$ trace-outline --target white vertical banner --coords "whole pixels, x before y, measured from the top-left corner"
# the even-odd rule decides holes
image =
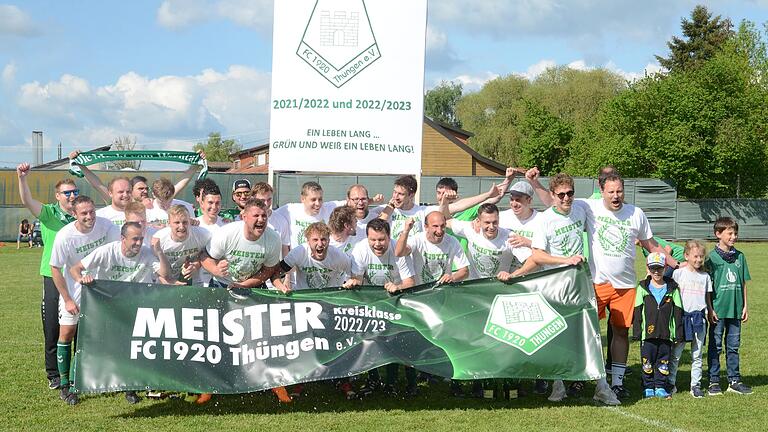
[[[423,114],[424,64],[427,0],[291,0],[274,2],[273,55],[270,132],[270,169],[276,171],[305,171],[404,174],[420,174]]]

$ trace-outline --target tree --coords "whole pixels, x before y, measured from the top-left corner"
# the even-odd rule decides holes
[[[461,128],[461,123],[457,117],[455,111],[457,103],[461,97],[463,89],[461,83],[446,82],[442,81],[438,86],[426,92],[424,102],[424,109],[425,115],[435,120]]]
[[[233,139],[222,140],[220,132],[213,132],[208,135],[208,141],[204,143],[199,142],[193,147],[195,151],[204,151],[208,161],[217,162],[228,162],[232,161],[232,157],[230,155],[239,151],[243,148]]]
[[[136,146],[136,137],[131,137],[126,135],[126,136],[116,138],[111,145],[110,150],[117,151],[121,151],[134,150]],[[110,162],[107,165],[108,169],[113,170],[119,170],[126,169],[139,170],[141,166],[141,160],[119,160]]]
[[[743,197],[764,197],[768,183],[768,131],[764,126],[768,121],[768,112],[764,109],[768,94],[752,64],[757,55],[750,55],[736,39],[724,43],[720,52],[694,69],[678,71],[667,76],[652,76],[634,84],[608,104],[599,117],[591,149],[583,163],[592,173],[603,164],[613,164],[624,175],[630,177],[651,177],[675,180],[679,196],[690,198],[736,197],[737,187]]]
[[[729,19],[722,19],[719,15],[713,18],[711,14],[705,6],[697,5],[692,11],[690,19],[682,18],[681,23],[682,33],[685,39],[674,36],[667,44],[670,50],[669,57],[655,56],[660,64],[670,72],[686,71],[698,67],[709,59],[715,56],[725,42],[733,36],[732,24]]]

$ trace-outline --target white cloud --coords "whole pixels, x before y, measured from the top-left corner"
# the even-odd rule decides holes
[[[203,137],[212,131],[221,131],[224,135],[239,134],[259,130],[265,137],[268,127],[271,74],[235,64],[225,71],[205,70],[194,76],[164,76],[153,78],[130,72],[121,76],[113,84],[95,87],[80,77],[65,75],[58,80],[43,84],[36,82],[23,84],[18,94],[18,106],[37,118],[49,128],[60,130],[60,135],[65,141],[82,143],[82,147],[103,145],[120,135],[134,135],[140,138],[163,142],[180,137]]]
[[[4,85],[8,86],[12,85],[15,81],[17,71],[17,67],[15,62],[11,61],[5,66],[0,74],[0,79]]]
[[[462,74],[449,79],[439,79],[435,81],[433,87],[444,81],[448,81],[461,84],[464,93],[476,91],[480,89],[487,82],[499,77],[498,74],[490,72],[484,72],[476,74]]]
[[[273,13],[273,0],[164,0],[157,12],[157,21],[162,26],[174,30],[182,29],[203,22],[219,19],[229,20],[237,25],[255,29],[267,33],[271,32]]]
[[[31,36],[36,35],[38,31],[29,15],[14,5],[0,5],[0,35],[23,36]]]
[[[165,0],[160,6],[157,12],[157,21],[162,26],[174,30],[187,27],[199,22],[205,21],[208,17],[207,13],[210,6],[206,0]]]
[[[428,24],[426,31],[426,68],[430,70],[449,70],[463,63],[449,42],[448,37],[444,32]]]
[[[532,80],[539,76],[544,71],[557,65],[554,60],[547,59],[543,59],[527,68],[526,72],[520,73],[515,74],[526,78]]]

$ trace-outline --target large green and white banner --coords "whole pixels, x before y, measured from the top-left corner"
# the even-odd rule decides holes
[[[99,281],[83,289],[75,368],[75,386],[79,392],[94,392],[152,389],[220,393],[243,393],[296,383],[349,377],[389,363],[402,363],[432,374],[462,380],[486,378],[529,378],[589,380],[604,376],[601,343],[593,288],[585,265],[550,270],[504,283],[491,279],[437,287],[423,286],[393,297],[381,288],[307,290],[287,296],[275,291],[254,290],[244,298],[232,298],[225,289]]]
[[[270,129],[270,168],[275,171],[309,171],[396,174],[420,174],[423,112],[425,40],[427,0],[292,0],[275,2],[274,9],[272,90]]]

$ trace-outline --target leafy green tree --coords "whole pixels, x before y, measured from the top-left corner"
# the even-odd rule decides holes
[[[224,162],[228,162],[232,161],[231,154],[235,153],[243,149],[234,139],[222,140],[220,132],[213,132],[208,135],[208,139],[206,143],[199,142],[193,147],[195,151],[204,151],[208,161]]]
[[[697,5],[693,10],[689,19],[685,18],[681,20],[682,33],[685,38],[674,37],[667,44],[670,50],[669,57],[655,56],[660,64],[670,72],[686,71],[698,67],[709,59],[715,56],[724,43],[733,36],[732,24],[729,19],[722,19],[719,15],[714,18],[705,6]]]
[[[462,95],[463,88],[461,83],[447,82],[443,81],[436,87],[426,92],[424,102],[424,107],[425,115],[435,120],[458,127],[462,126],[455,113],[456,105]]]
[[[601,165],[612,163],[623,174],[630,177],[651,177],[674,180],[680,196],[692,198],[734,197],[739,183],[741,197],[763,197],[768,185],[767,129],[766,92],[758,71],[751,66],[758,53],[750,56],[737,37],[725,44],[719,53],[696,68],[664,76],[649,77],[633,85],[610,102],[599,116],[592,145],[584,164],[592,173]],[[750,35],[741,35],[742,41]]]

